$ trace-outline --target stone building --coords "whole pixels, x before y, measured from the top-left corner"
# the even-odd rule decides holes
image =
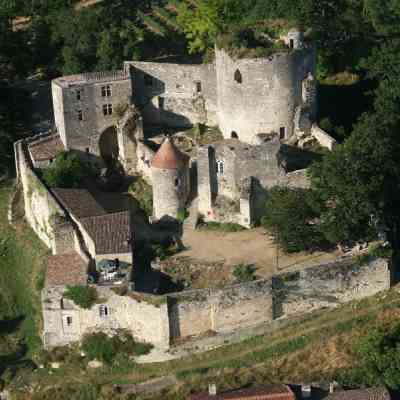
[[[154,210],[153,214],[156,219],[160,220],[165,217],[170,217],[177,218],[179,210],[184,210],[189,192],[189,165],[188,167],[189,158],[175,147],[171,139],[167,137],[153,157],[151,164],[153,191],[153,206]]]

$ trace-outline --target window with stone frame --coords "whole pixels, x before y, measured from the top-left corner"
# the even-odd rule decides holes
[[[83,120],[83,112],[82,110],[78,110],[77,114],[78,116],[78,120],[81,121]]]
[[[216,173],[219,175],[223,175],[224,171],[224,162],[221,160],[216,160]]]
[[[101,91],[102,97],[111,97],[112,94],[111,90],[111,86],[110,85],[106,85],[101,87]]]
[[[102,304],[102,305],[99,306],[99,314],[100,318],[107,318],[109,314],[109,311],[107,306]]]
[[[79,102],[81,100],[82,96],[82,91],[84,91],[80,89],[76,91],[76,98]]]
[[[200,81],[196,81],[198,82],[195,82],[196,86],[196,91],[197,93],[201,93],[202,91],[202,83]]]
[[[241,84],[243,80],[242,77],[242,75],[239,69],[237,69],[234,74],[234,79],[237,83]]]
[[[113,107],[112,104],[104,104],[103,107],[103,112],[104,116],[108,116],[112,115],[113,111]]]
[[[285,139],[285,127],[281,127],[280,130],[280,131],[279,135],[280,139]]]

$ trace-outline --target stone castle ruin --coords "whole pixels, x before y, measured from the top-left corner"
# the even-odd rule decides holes
[[[87,161],[100,165],[119,164],[127,175],[140,175],[153,187],[153,213],[151,221],[157,223],[165,219],[175,221],[182,211],[190,207],[191,218],[202,215],[205,221],[232,222],[249,227],[262,216],[268,189],[276,185],[307,188],[308,182],[304,169],[289,168],[291,156],[286,147],[303,147],[314,141],[331,149],[336,142],[316,125],[317,99],[315,73],[315,49],[298,30],[292,30],[282,39],[287,47],[268,56],[255,58],[235,58],[225,50],[216,47],[215,62],[197,65],[126,61],[121,71],[89,73],[57,78],[51,83],[56,131],[15,142],[17,179],[23,195],[26,220],[52,253],[47,262],[46,285],[42,292],[42,304],[44,320],[43,339],[47,348],[73,342],[94,331],[114,332],[118,329],[127,329],[138,339],[166,348],[175,341],[213,332],[225,333],[270,322],[371,295],[390,286],[389,264],[380,258],[358,266],[348,259],[332,265],[317,265],[291,274],[218,289],[187,291],[162,296],[139,293],[135,276],[139,244],[146,236],[129,211],[107,211],[87,189],[48,188],[37,169],[49,168],[55,157],[63,150],[74,152]],[[219,126],[223,137],[204,144],[196,144],[192,152],[185,152],[173,136],[156,136],[160,125],[164,134],[179,131],[177,139],[186,137],[184,129],[198,125]],[[87,285],[97,288],[99,302],[84,310],[64,295],[67,285]]]

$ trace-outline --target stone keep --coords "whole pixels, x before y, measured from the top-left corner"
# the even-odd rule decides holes
[[[151,169],[153,188],[153,207],[154,217],[157,219],[168,217],[176,218],[179,210],[184,208],[189,192],[189,178],[188,157],[179,151],[174,145],[170,138],[166,138],[152,160]]]

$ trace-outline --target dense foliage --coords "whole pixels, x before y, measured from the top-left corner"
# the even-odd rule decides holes
[[[311,191],[281,187],[274,187],[269,193],[266,205],[266,211],[265,215],[262,219],[262,225],[274,235],[277,242],[286,252],[293,252],[312,249],[323,244],[325,240],[317,225],[314,220],[318,215],[313,206],[313,197]]]
[[[238,264],[233,267],[233,269],[232,273],[236,280],[240,283],[252,281],[256,279],[255,271],[256,269],[254,265],[246,264]]]
[[[138,202],[139,206],[142,210],[147,216],[151,216],[153,213],[153,196],[152,187],[143,179],[138,178],[135,182],[130,185],[129,190]]]
[[[64,297],[73,301],[77,305],[83,308],[88,309],[92,307],[96,302],[98,298],[97,292],[95,288],[90,286],[76,285],[78,286],[67,286],[67,288],[63,295]]]
[[[149,344],[140,343],[135,341],[131,335],[124,331],[120,331],[115,336],[110,337],[103,333],[96,333],[84,336],[81,347],[83,351],[90,360],[96,359],[109,364],[113,362],[118,355],[122,354],[127,357],[132,356],[137,356],[147,354],[153,346]]]
[[[48,168],[44,169],[43,178],[50,187],[69,188],[75,188],[80,186],[84,177],[94,174],[93,168],[91,166],[84,162],[75,154],[67,152],[61,152],[51,164]]]

